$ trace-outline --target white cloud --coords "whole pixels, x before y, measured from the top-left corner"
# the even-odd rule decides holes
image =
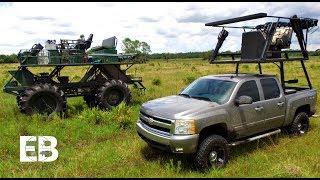
[[[16,3],[0,3],[0,22],[2,22],[0,29],[1,34],[0,43],[0,54],[4,54],[16,53],[21,49],[27,49],[40,40],[42,44],[47,39],[77,39],[81,33],[87,36],[91,33],[94,34],[92,46],[100,45],[103,39],[113,36],[117,36],[119,43],[117,49],[121,51],[121,41],[126,37],[147,42],[151,47],[152,52],[177,52],[204,51],[213,48],[217,41],[217,36],[220,30],[219,28],[205,27],[203,23],[222,19],[261,12],[265,12],[271,15],[288,16],[295,14],[299,16],[310,16],[314,18],[320,18],[320,4],[311,2],[303,3],[299,2],[289,3],[258,3],[254,2],[240,3],[234,2],[220,3],[153,3],[135,2],[101,3],[80,2],[74,3],[56,2],[35,3],[30,2],[26,3],[20,2]],[[222,48],[224,50],[239,50],[241,43],[241,29],[239,30],[229,30],[229,36]],[[315,49],[320,48],[320,37],[318,32],[310,35],[309,43],[309,49]],[[253,23],[262,23],[262,20],[254,20],[248,25],[256,25]]]

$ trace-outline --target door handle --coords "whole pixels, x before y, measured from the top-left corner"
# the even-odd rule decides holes
[[[283,106],[284,102],[278,102],[277,105],[279,106]]]
[[[254,108],[256,111],[260,111],[264,108],[262,107],[258,107]]]

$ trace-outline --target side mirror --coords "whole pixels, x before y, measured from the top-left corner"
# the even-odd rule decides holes
[[[253,103],[253,99],[249,96],[240,96],[239,98],[235,99],[235,105],[238,106],[244,104],[252,104]]]

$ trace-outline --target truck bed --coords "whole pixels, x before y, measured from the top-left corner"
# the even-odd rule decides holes
[[[286,105],[287,109],[286,110],[286,114],[285,125],[289,124],[292,120],[298,107],[304,106],[304,107],[309,109],[310,110],[308,115],[311,116],[316,113],[316,109],[317,93],[315,89],[311,89],[302,87],[286,87],[285,92]]]
[[[285,95],[293,94],[299,92],[300,91],[309,90],[309,88],[307,87],[285,87],[284,91]]]

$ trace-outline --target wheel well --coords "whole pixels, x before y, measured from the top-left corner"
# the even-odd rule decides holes
[[[311,115],[310,110],[310,106],[311,105],[308,104],[298,107],[295,113],[296,116],[299,112],[305,112],[310,116]]]
[[[220,123],[218,124],[213,125],[203,128],[205,129],[202,129],[200,133],[199,142],[203,142],[201,141],[203,140],[207,137],[214,134],[217,135],[219,135],[227,139],[228,139],[228,134],[227,125],[224,123]]]

